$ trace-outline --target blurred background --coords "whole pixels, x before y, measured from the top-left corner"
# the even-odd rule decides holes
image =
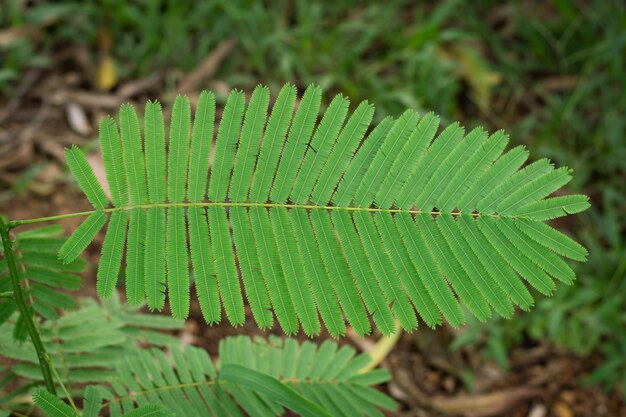
[[[56,1],[1,0],[0,5],[0,213],[10,218],[28,218],[89,209],[64,170],[63,148],[75,143],[90,151],[97,165],[97,122],[104,115],[113,114],[122,102],[142,103],[156,97],[168,108],[178,92],[197,97],[202,89],[214,89],[222,103],[231,87],[250,91],[259,83],[267,84],[275,95],[282,84],[291,81],[302,91],[310,82],[322,85],[327,103],[337,91],[349,96],[354,107],[365,98],[376,105],[375,122],[387,115],[398,116],[406,107],[439,113],[445,125],[459,119],[468,129],[480,124],[492,131],[503,128],[512,136],[511,145],[526,144],[534,158],[547,157],[576,171],[567,191],[589,194],[593,208],[558,225],[590,249],[589,262],[575,265],[579,280],[571,287],[560,285],[553,298],[537,297],[536,308],[509,321],[495,319],[485,324],[471,323],[460,329],[442,328],[433,332],[423,326],[414,334],[403,334],[383,363],[394,374],[394,381],[383,388],[402,404],[397,416],[626,416],[626,64],[626,4],[622,0],[472,1],[415,2],[399,0],[376,2],[130,0]],[[213,353],[221,336],[236,333],[260,333],[251,325],[236,329],[205,326],[196,306],[186,332]],[[95,273],[86,273],[85,295],[94,295]],[[375,340],[347,339],[362,350],[371,349]],[[65,223],[68,231],[78,225],[71,220]],[[92,247],[89,254],[95,259],[99,247]]]

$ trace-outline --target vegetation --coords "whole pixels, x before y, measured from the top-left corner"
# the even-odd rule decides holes
[[[82,151],[77,146],[65,151],[68,166],[94,211],[0,223],[11,291],[6,292],[5,334],[14,335],[1,343],[18,364],[11,372],[28,379],[38,378],[33,365],[38,362],[46,389],[36,392],[34,402],[51,416],[79,415],[70,384],[78,382],[105,383],[113,392],[97,386],[84,391],[86,408],[93,414],[106,407],[111,415],[148,415],[165,410],[181,415],[217,412],[239,413],[238,405],[251,415],[281,415],[284,406],[302,415],[369,415],[377,406],[393,407],[393,402],[368,386],[389,379],[386,372],[366,370],[369,359],[353,359],[354,350],[327,342],[321,346],[275,341],[272,348],[242,338],[223,341],[218,372],[204,350],[166,344],[171,361],[159,347],[149,350],[136,344],[139,339],[150,345],[164,344],[162,335],[142,332],[145,327],[167,328],[169,321],[115,311],[107,314],[97,304],[57,318],[54,307],[72,309],[72,300],[47,286],[76,287],[75,273],[83,266],[79,255],[108,221],[98,272],[97,293],[105,299],[114,295],[125,246],[127,303],[162,310],[167,290],[172,317],[181,321],[189,316],[191,275],[206,323],[220,322],[222,306],[232,326],[245,321],[241,281],[258,327],[269,328],[275,316],[286,336],[297,333],[300,325],[308,336],[320,333],[319,315],[331,335],[345,335],[345,320],[360,336],[371,332],[370,318],[385,336],[398,331],[396,323],[410,332],[418,326],[416,311],[430,327],[445,321],[456,327],[466,322],[461,304],[483,322],[494,312],[510,318],[516,305],[528,311],[534,301],[520,277],[546,296],[556,288],[552,278],[570,285],[576,276],[560,256],[583,262],[588,251],[570,238],[543,222],[589,208],[586,195],[547,197],[572,179],[568,168],[555,168],[544,158],[521,168],[529,155],[521,146],[504,153],[508,138],[500,131],[490,136],[480,127],[466,134],[458,124],[449,125],[437,138],[438,117],[408,110],[395,121],[388,117],[370,131],[374,107],[363,101],[348,118],[349,101],[337,94],[318,123],[321,89],[313,85],[306,90],[295,113],[296,88],[288,84],[281,89],[268,118],[269,90],[259,85],[246,106],[244,92],[231,91],[216,130],[214,94],[201,93],[192,127],[189,99],[179,96],[174,103],[166,142],[163,114],[158,102],[147,102],[142,129],[133,106],[121,106],[118,125],[109,117],[100,124],[100,142],[113,208]],[[8,232],[18,226],[77,216],[88,217],[67,240],[57,238],[55,227],[21,234],[14,243]],[[34,350],[19,349],[28,332]],[[33,320],[33,311],[45,311],[43,324]],[[55,397],[58,384],[70,405]],[[19,280],[27,283],[24,295]]]
[[[506,368],[506,350],[516,344],[547,340],[580,353],[601,352],[603,360],[589,380],[609,389],[626,389],[626,340],[624,334],[626,302],[623,215],[626,205],[622,181],[626,156],[625,129],[621,113],[626,106],[624,53],[626,42],[624,35],[625,5],[617,0],[601,2],[567,1],[544,2],[540,7],[528,2],[450,1],[416,5],[406,1],[368,2],[357,5],[344,3],[215,1],[195,2],[159,0],[147,3],[111,0],[86,4],[73,0],[26,2],[7,0],[0,8],[0,27],[7,29],[31,28],[22,36],[0,40],[0,90],[9,97],[28,68],[57,68],[53,52],[67,43],[84,45],[95,62],[104,55],[113,61],[117,78],[123,82],[157,73],[166,76],[160,88],[170,92],[184,73],[189,72],[221,42],[232,37],[236,43],[213,76],[225,84],[250,90],[261,81],[268,84],[273,93],[287,80],[301,88],[313,82],[330,92],[342,92],[355,103],[367,98],[378,105],[373,119],[377,124],[389,115],[397,118],[407,106],[424,113],[434,109],[445,127],[457,119],[470,128],[482,124],[491,132],[504,128],[511,134],[512,145],[525,144],[532,154],[550,157],[558,165],[567,164],[577,172],[567,189],[588,194],[594,204],[583,214],[550,224],[574,236],[592,253],[589,262],[571,265],[577,276],[576,286],[560,286],[551,298],[540,297],[531,289],[536,306],[513,321],[495,317],[484,323],[469,316],[454,345],[473,344]],[[226,97],[217,93],[217,104],[223,104]],[[323,97],[321,109],[329,104]]]

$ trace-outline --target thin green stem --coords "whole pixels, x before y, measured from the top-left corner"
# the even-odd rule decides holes
[[[20,313],[24,320],[25,325],[37,354],[45,385],[49,392],[56,395],[56,391],[51,370],[49,364],[46,359],[47,355],[45,348],[41,340],[39,333],[29,309],[24,300],[23,292],[21,287],[11,240],[9,234],[9,228],[2,217],[0,215],[0,235],[2,239],[6,261],[9,269],[9,274],[12,285],[15,302]]]
[[[7,223],[8,231],[18,226],[22,225],[38,223],[51,221],[55,221],[63,219],[85,216],[87,216],[95,211],[93,210],[91,211],[72,213],[61,215],[51,216],[31,219],[17,220],[12,220]]]
[[[360,207],[327,206],[315,205],[274,203],[232,202],[197,202],[193,203],[189,202],[185,203],[160,203],[142,204],[111,208],[101,210],[105,213],[120,211],[129,211],[137,208],[142,209],[147,209],[155,207],[259,207],[270,208],[277,207],[291,209],[322,210],[337,211],[357,211],[374,212],[397,213],[406,213],[416,215],[422,214],[435,215],[441,215],[446,213],[439,211],[409,210],[395,209],[387,209],[371,207],[364,208]],[[70,218],[87,216],[95,212],[95,209],[90,211],[80,212],[39,218],[18,220],[13,220],[8,223],[9,230],[22,225],[53,221]],[[499,217],[521,218],[521,216],[501,216],[497,214],[492,214],[470,213],[471,216],[476,217],[484,216]],[[458,216],[463,213],[458,212],[449,212],[450,215]]]
[[[51,360],[48,354],[45,354],[45,360],[59,384],[61,388],[69,402],[71,406],[77,414],[81,414],[80,413],[75,404],[71,395],[64,384],[63,381],[52,364]]]

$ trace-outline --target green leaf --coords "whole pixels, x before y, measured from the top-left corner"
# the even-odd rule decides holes
[[[462,213],[471,212],[476,209],[477,202],[484,198],[488,193],[495,189],[514,173],[515,173],[528,157],[528,153],[523,146],[517,146],[504,154],[485,170],[473,184],[467,190],[458,200],[457,207]]]
[[[153,404],[148,404],[139,407],[133,410],[122,415],[122,417],[167,417],[170,413],[161,407],[157,405]]]
[[[297,246],[304,265],[303,273],[307,275],[307,281],[310,282],[314,297],[321,316],[330,334],[335,337],[345,334],[346,329],[343,317],[342,317],[337,296],[325,274],[324,265],[319,248],[309,236],[313,236],[313,232],[307,213],[301,211],[293,210],[288,213],[291,218],[297,242]]]
[[[74,261],[93,240],[97,234],[106,222],[107,217],[102,211],[95,211],[85,220],[63,244],[58,253],[59,258],[66,264]]]
[[[68,166],[74,177],[85,194],[90,203],[97,209],[104,209],[108,204],[108,200],[104,192],[84,154],[77,146],[73,145],[70,149],[65,149],[65,156]]]
[[[91,409],[99,409],[102,397],[106,398],[102,413],[121,414],[122,409],[127,412],[150,405],[182,415],[251,415],[274,416],[283,415],[285,407],[300,415],[332,415],[339,407],[355,416],[377,415],[376,403],[391,409],[395,406],[393,400],[378,391],[369,398],[361,395],[370,393],[370,384],[388,382],[390,373],[382,369],[360,373],[370,360],[366,355],[354,356],[354,349],[345,345],[340,349],[332,342],[326,341],[319,347],[308,341],[300,345],[296,340],[283,340],[275,337],[265,340],[240,336],[221,339],[219,345],[219,370],[215,366],[205,350],[189,346],[171,345],[166,352],[160,349],[138,349],[132,357],[121,358],[110,381],[114,392],[110,393],[92,388],[87,388],[85,406]]]
[[[120,112],[119,117],[124,166],[128,183],[128,187],[131,199],[129,200],[134,204],[139,204],[147,202],[147,188],[145,167],[143,149],[143,141],[140,132],[138,117],[133,106],[129,104],[125,104],[120,107]],[[112,162],[119,163],[119,160]]]
[[[314,403],[301,396],[297,392],[282,384],[277,380],[261,373],[233,364],[223,366],[220,377],[220,380],[233,383],[247,387],[254,388],[259,392],[268,396],[269,399],[279,402],[298,414],[298,415],[315,417],[322,416],[331,416],[327,412]]]
[[[285,209],[277,209],[270,212],[271,223],[276,240],[280,260],[287,282],[287,286],[294,306],[305,333],[310,336],[319,334],[320,330],[320,325],[317,313],[311,292],[310,283],[307,279],[307,275],[300,275],[303,268],[303,263],[298,251],[293,250],[296,246],[296,241],[294,235],[294,231]],[[300,276],[298,280],[292,278]]]
[[[144,258],[145,264],[145,284],[147,304],[150,309],[161,310],[164,306],[165,301],[166,279],[166,209],[163,207],[151,207],[147,212],[147,221],[145,243],[145,254]]]
[[[494,311],[509,318],[515,305],[527,311],[533,304],[526,282],[548,296],[558,288],[551,277],[570,285],[576,276],[563,257],[583,261],[587,250],[542,222],[588,208],[587,196],[568,195],[550,196],[571,180],[572,172],[543,158],[524,166],[529,154],[521,145],[504,153],[509,138],[501,130],[490,136],[480,127],[468,133],[457,123],[450,124],[437,136],[440,120],[432,112],[422,116],[409,109],[396,120],[385,118],[368,132],[375,108],[364,101],[351,114],[348,100],[338,94],[321,115],[321,88],[311,85],[305,92],[294,115],[296,89],[287,83],[272,106],[268,88],[258,85],[247,104],[244,92],[230,92],[212,144],[216,111],[213,93],[201,93],[193,124],[189,99],[177,97],[170,120],[165,121],[158,102],[146,104],[143,141],[135,111],[127,104],[120,109],[121,142],[111,118],[101,124],[101,146],[114,207],[105,241],[98,277],[99,295],[112,295],[121,266],[123,246],[127,246],[125,278],[129,304],[141,304],[145,295],[150,309],[163,309],[167,292],[173,316],[180,319],[188,316],[193,283],[204,319],[210,324],[220,322],[222,305],[233,326],[245,323],[244,293],[258,327],[271,328],[275,317],[285,333],[294,335],[301,327],[308,336],[322,332],[322,323],[333,336],[344,334],[347,321],[360,336],[371,332],[371,321],[385,335],[400,328],[415,330],[420,316],[428,326],[436,326],[445,318],[453,327],[464,323],[462,306],[483,321]],[[24,258],[38,269],[55,269],[57,264],[49,256],[57,241],[35,242],[42,252]],[[61,253],[63,259],[73,259],[96,231],[74,236]],[[322,388],[310,392],[340,413],[349,413],[352,405],[337,406]],[[49,304],[41,303],[35,307],[50,318],[56,314]],[[258,403],[245,388],[239,391],[249,405]],[[164,145],[164,125],[170,125],[169,148]],[[280,405],[268,404],[260,413],[279,410]],[[64,270],[79,270],[83,265],[71,263]]]
[[[232,243],[228,227],[228,223],[225,210],[219,206],[208,210],[208,215],[215,268],[217,275],[218,284],[222,300],[226,314],[231,324],[236,326],[242,324],[244,320],[243,302],[234,256],[232,249]]]
[[[296,175],[315,125],[321,101],[321,90],[318,86],[312,85],[307,88],[304,94],[295,115],[282,152],[279,164],[274,177],[274,183],[269,197],[274,201],[285,201],[289,196],[292,190],[293,186],[292,182]]]
[[[209,231],[207,215],[205,209],[201,207],[189,207],[188,212],[190,249],[193,268],[193,275],[201,311],[206,322],[210,324],[215,323],[219,323],[221,318],[221,312],[217,282],[209,236]]]
[[[195,115],[189,158],[188,187],[188,193],[187,197],[189,201],[194,201],[203,200],[206,195],[208,172],[211,148],[213,137],[215,114],[215,97],[213,93],[203,91],[200,95]]]
[[[169,207],[167,213],[167,249],[166,253],[167,273],[168,286],[169,290],[169,302],[173,318],[185,320],[188,317],[190,300],[188,262],[188,254],[186,234],[187,227],[186,226],[185,209],[182,207]]]
[[[125,169],[123,156],[122,145],[115,121],[111,117],[107,117],[100,122],[99,127],[99,135],[102,155],[106,178],[110,188],[112,201],[115,207],[126,206],[128,203],[128,187],[125,174]]]
[[[229,192],[229,196],[232,201],[243,201],[247,200],[248,190],[258,154],[259,154],[259,147],[266,121],[269,102],[269,91],[267,87],[257,86],[252,95],[246,112],[235,158],[235,164]]]
[[[33,396],[33,400],[37,406],[43,410],[49,417],[79,417],[79,414],[74,411],[71,407],[54,395],[45,390],[39,389]]]
[[[370,166],[366,171],[362,181],[361,181],[354,198],[354,202],[356,206],[368,206],[373,202],[379,203],[379,201],[385,191],[381,187],[386,177],[392,175],[390,171],[396,157],[411,135],[417,124],[419,117],[417,113],[407,109],[394,124],[385,138],[377,152]]]
[[[245,96],[243,92],[237,91],[233,91],[229,94],[219,127],[216,141],[216,145],[208,192],[209,201],[223,201],[226,197],[227,190],[229,183],[231,169],[243,117],[245,105]]]
[[[536,242],[553,251],[560,255],[579,261],[585,261],[588,254],[587,250],[571,238],[544,223],[527,221],[516,222],[516,226],[523,232],[530,237]]]
[[[85,390],[82,417],[97,417],[99,413],[101,407],[103,396],[102,390],[98,387],[94,386],[87,386]]]
[[[368,128],[374,113],[374,107],[366,101],[359,104],[359,105],[342,130],[329,156],[324,165],[311,196],[312,200],[325,205],[329,200],[331,195],[334,190],[336,185],[347,166],[358,145],[362,140]]]
[[[298,323],[296,311],[289,293],[289,287],[286,281],[280,262],[278,250],[267,212],[261,208],[254,207],[250,209],[250,216],[254,238],[257,243],[258,256],[261,261],[261,272],[266,283],[274,311],[283,331],[288,335],[296,332],[298,327]]]
[[[333,147],[348,111],[349,104],[349,100],[338,94],[332,101],[319,124],[311,140],[307,145],[302,163],[294,182],[291,197],[294,202],[299,203],[305,203],[309,196],[313,188],[316,179]]]
[[[387,305],[391,304],[391,309],[403,328],[409,331],[414,330],[417,326],[417,318],[409,300],[405,292],[401,290],[401,284],[397,278],[397,274],[383,245],[370,213],[362,212],[358,212],[354,214],[355,224],[360,236],[365,252],[370,254],[370,264],[376,276],[378,276],[385,296],[387,300]],[[395,329],[391,329],[391,333],[395,333]]]
[[[117,211],[112,213],[104,241],[97,273],[97,292],[100,297],[107,298],[112,295],[117,281],[122,258],[127,229],[128,215],[126,211]]]
[[[396,146],[401,146],[398,157],[394,160],[381,186],[377,202],[380,207],[390,207],[399,192],[402,185],[417,164],[424,156],[425,151],[434,137],[440,123],[440,119],[432,113],[427,113],[419,122],[416,129],[414,130],[404,144],[400,143]]]
[[[583,195],[569,195],[550,198],[536,202],[530,203],[517,210],[516,214],[536,221],[541,221],[550,220],[572,214],[578,213],[583,211],[590,207],[589,198]]]
[[[160,103],[156,101],[148,101],[145,106],[144,125],[145,138],[146,166],[149,201],[155,203],[160,203],[165,201],[166,195],[166,155],[164,125],[163,115]]]
[[[129,227],[127,241],[127,246],[126,261],[127,265],[126,274],[126,294],[129,305],[139,305],[143,304],[146,290],[145,279],[145,270],[146,264],[145,257],[145,253],[147,226],[147,217],[146,212],[142,209],[133,209],[129,214]]]
[[[169,201],[174,203],[178,203],[184,200],[186,192],[189,152],[191,121],[191,114],[189,98],[178,95],[176,98],[172,112],[172,118],[170,127],[168,157],[168,189],[167,193]]]

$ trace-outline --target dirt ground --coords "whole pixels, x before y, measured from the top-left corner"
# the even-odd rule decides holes
[[[387,416],[454,416],[569,417],[626,416],[626,405],[617,393],[604,393],[596,387],[585,386],[582,382],[601,358],[597,353],[583,359],[548,344],[527,343],[516,347],[509,352],[510,372],[504,373],[493,363],[484,361],[479,350],[465,348],[452,352],[448,347],[454,331],[445,327],[432,331],[423,326],[416,333],[403,335],[382,365],[390,370],[393,376],[392,381],[382,388],[399,402],[401,409]],[[68,179],[63,167],[63,148],[71,144],[90,145],[97,135],[97,121],[125,101],[143,102],[159,89],[162,83],[158,76],[120,86],[115,93],[94,93],[87,88],[78,73],[69,71],[63,75],[31,69],[11,99],[0,103],[0,213],[11,219],[40,217],[89,210],[88,202]],[[192,305],[191,317],[185,332],[191,335],[194,342],[207,348],[212,355],[216,354],[218,341],[225,336],[235,334],[261,334],[250,319],[243,327],[233,328],[227,325],[208,327],[203,323],[197,303]],[[99,236],[85,254],[92,261],[85,275],[84,296],[95,296],[95,264],[103,237]],[[350,343],[360,350],[370,349],[376,338],[361,340],[357,336],[347,338],[339,343]],[[80,219],[69,219],[62,222],[68,234],[79,224]],[[470,394],[463,381],[472,374],[474,390]],[[219,83],[212,83],[218,88],[227,88]]]

